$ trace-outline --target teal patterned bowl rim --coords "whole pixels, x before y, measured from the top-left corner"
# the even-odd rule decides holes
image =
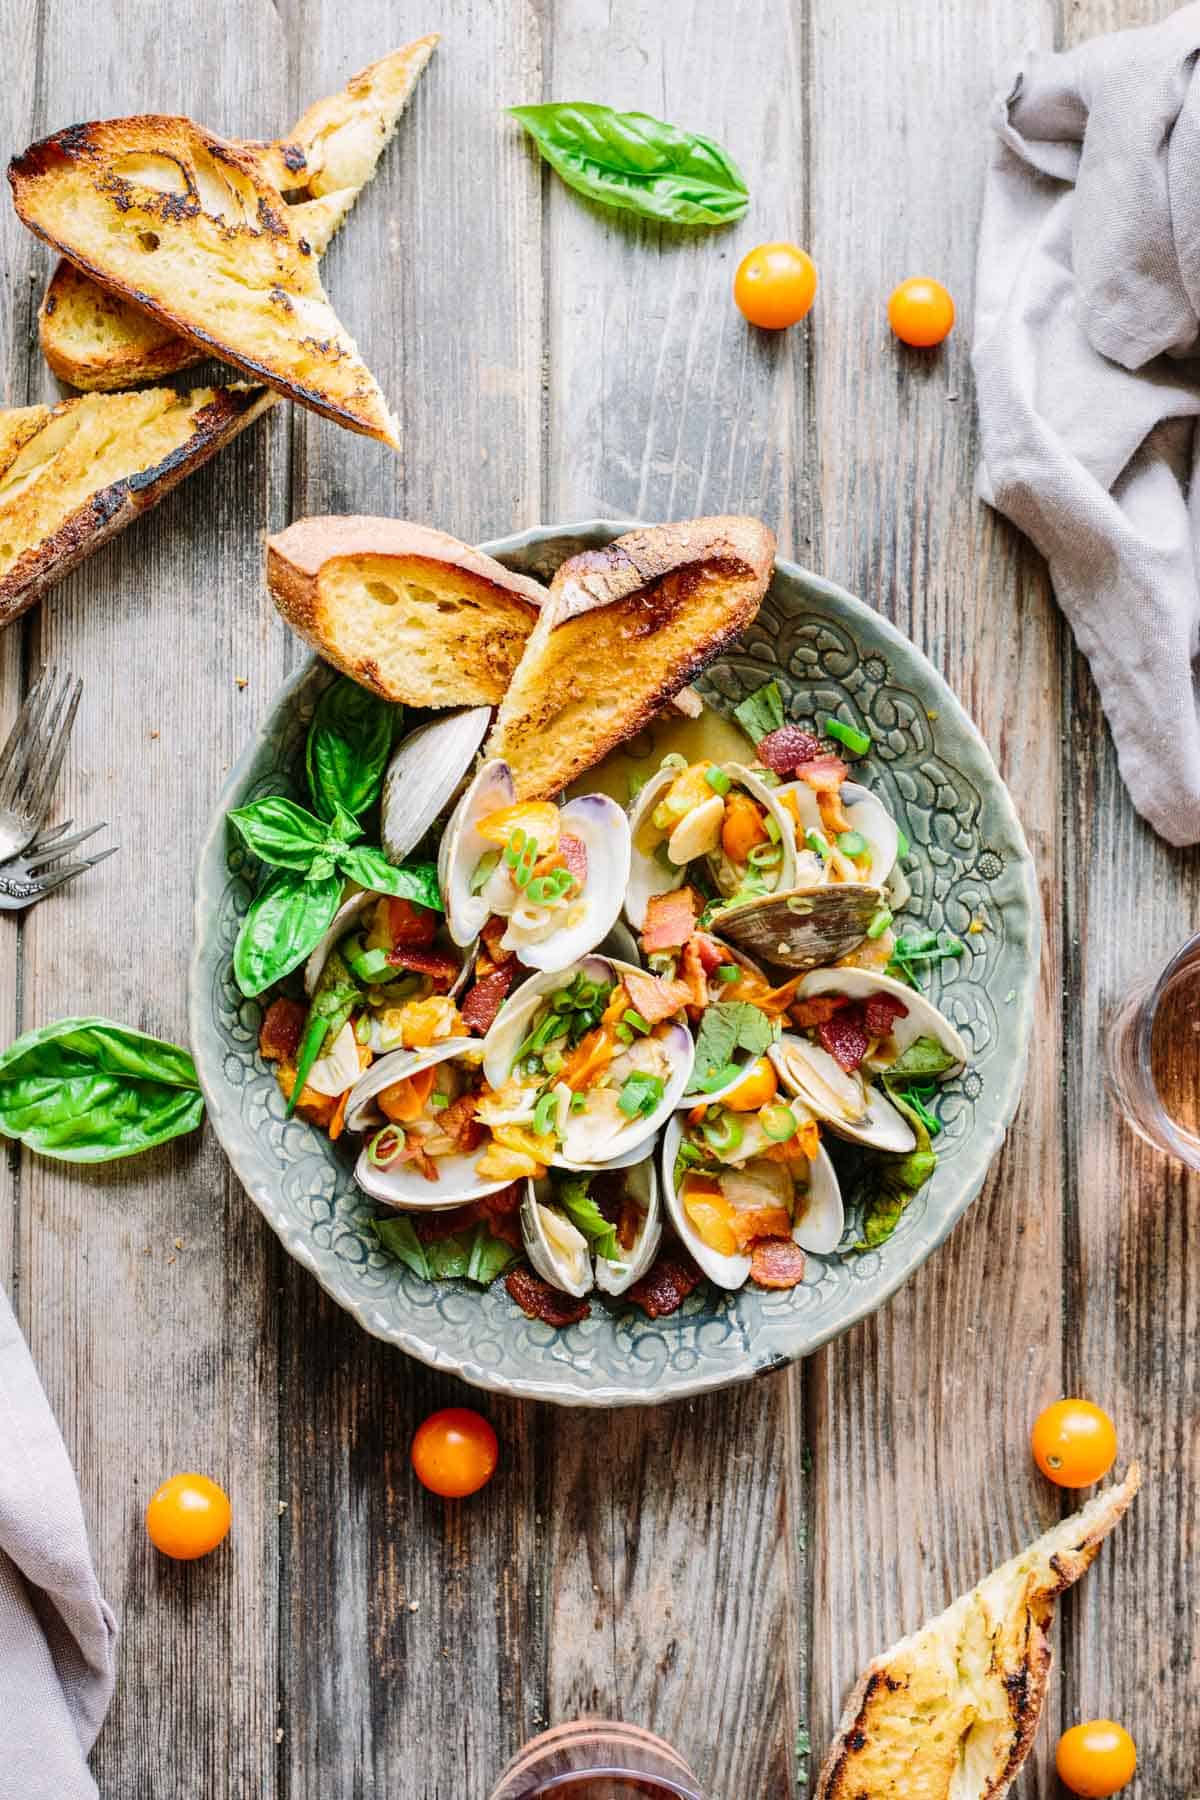
[[[938,1169],[885,1246],[860,1255],[811,1259],[803,1284],[784,1294],[751,1289],[725,1296],[703,1287],[672,1317],[653,1321],[621,1302],[594,1305],[591,1318],[560,1333],[519,1313],[500,1284],[483,1294],[457,1283],[426,1284],[379,1250],[368,1224],[375,1210],[353,1183],[348,1160],[309,1126],[284,1120],[278,1084],[257,1056],[258,1003],[244,1001],[232,983],[230,957],[237,926],[253,892],[254,865],[229,840],[225,814],[252,794],[294,788],[307,716],[331,672],[313,657],[282,684],[256,737],[230,772],[198,859],[189,1013],[192,1045],[213,1128],[242,1184],[289,1252],[364,1329],[433,1366],[505,1396],[602,1407],[681,1400],[743,1381],[810,1353],[881,1306],[941,1243],[981,1189],[1021,1096],[1038,979],[1040,916],[1034,867],[1015,808],[982,739],[944,680],[916,647],[878,613],[833,583],[781,558],[757,622],[697,683],[711,702],[728,704],[772,673],[780,675],[791,718],[811,724],[818,708],[870,728],[874,747],[859,767],[896,809],[911,843],[912,923],[963,930],[981,916],[986,928],[967,937],[968,953],[929,987],[973,1047],[969,1069],[942,1092]],[[595,520],[526,531],[483,546],[508,565],[546,580],[564,557],[633,529],[634,521]]]

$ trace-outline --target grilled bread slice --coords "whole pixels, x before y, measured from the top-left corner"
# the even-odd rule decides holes
[[[259,152],[264,176],[294,203],[288,219],[319,257],[371,178],[438,39],[433,34],[409,44],[359,71],[343,90],[312,105],[283,140],[273,145],[246,146]],[[203,360],[204,352],[131,302],[107,291],[63,259],[50,280],[38,318],[42,351],[56,376],[80,389],[107,391],[156,380]]]
[[[1077,1514],[1054,1527],[944,1612],[870,1664],[850,1697],[835,1740],[818,1779],[815,1800],[998,1800],[1007,1793],[1034,1741],[1051,1663],[1049,1632],[1057,1597],[1087,1571],[1103,1540],[1127,1510],[1140,1484],[1140,1471],[1135,1463],[1121,1483],[1099,1494]]]
[[[0,412],[0,627],[15,618],[66,572],[162,497],[276,401],[266,387],[237,384],[182,393],[162,388],[127,394],[78,396],[52,407],[39,406]]]
[[[17,210],[24,223],[84,271],[211,353],[348,428],[397,446],[397,428],[379,389],[323,292],[313,248],[293,225],[281,193],[264,178],[255,151],[223,141],[187,119],[151,115],[75,126],[37,143],[10,163],[9,176]]]
[[[723,516],[641,528],[564,562],[551,582],[550,597],[502,704],[485,753],[508,760],[520,799],[553,796],[641,727],[754,619],[771,577],[776,541],[767,526],[750,517]]]
[[[267,584],[280,613],[323,658],[386,699],[427,707],[493,705],[501,701],[547,594],[537,583],[509,572],[498,562],[443,532],[393,519],[347,516],[305,518],[267,540]]]

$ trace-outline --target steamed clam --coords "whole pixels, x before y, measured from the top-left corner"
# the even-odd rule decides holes
[[[364,1134],[364,1144],[355,1169],[355,1181],[375,1199],[392,1207],[415,1210],[450,1208],[501,1190],[509,1181],[479,1173],[480,1149],[486,1134],[476,1124],[477,1101],[481,1083],[481,1047],[478,1040],[457,1037],[419,1052],[397,1051],[377,1059],[355,1084],[346,1103],[346,1124],[349,1131]]]
[[[491,1090],[479,1109],[479,1120],[489,1128],[501,1153],[488,1166],[510,1170],[510,1178],[539,1173],[543,1166],[584,1169],[631,1162],[670,1115],[687,1086],[694,1054],[693,1038],[677,1018],[683,1000],[674,987],[628,964],[592,955],[566,969],[533,977],[502,1007],[484,1041],[484,1074]]]
[[[493,915],[507,921],[499,949],[514,953],[525,966],[546,972],[561,970],[590,952],[610,932],[620,912],[629,873],[630,831],[624,811],[605,794],[588,794],[558,806],[550,802],[517,803],[512,775],[503,760],[484,763],[462,796],[443,835],[439,855],[439,880],[445,900],[450,934],[460,946],[470,943]]]
[[[652,1154],[621,1170],[608,1168],[589,1174],[552,1173],[527,1182],[521,1217],[523,1239],[533,1269],[553,1285],[578,1298],[596,1287],[613,1296],[623,1293],[650,1267],[661,1239],[658,1179]]]
[[[820,795],[803,780],[795,780],[776,790],[781,805],[795,814],[797,843],[807,847],[819,866],[817,872],[821,881],[858,883],[882,888],[892,875],[899,851],[899,828],[887,809],[872,791],[854,782],[842,782],[839,793],[840,809],[835,821],[842,829],[835,832],[828,829],[829,805],[822,811]]]
[[[340,975],[348,972],[362,991],[361,1041],[377,1054],[424,1045],[462,1029],[456,1003],[472,972],[475,945],[463,948],[454,943],[440,915],[411,902],[360,890],[344,901],[305,966],[304,986],[310,1000],[316,996],[335,950],[341,963]]]

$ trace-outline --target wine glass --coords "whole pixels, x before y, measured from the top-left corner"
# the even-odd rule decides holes
[[[697,1780],[681,1757],[664,1741],[635,1725],[585,1718],[553,1728],[526,1744],[504,1773],[489,1800],[705,1800]]]

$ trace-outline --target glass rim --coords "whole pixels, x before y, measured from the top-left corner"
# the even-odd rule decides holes
[[[1136,1042],[1136,1068],[1154,1124],[1160,1134],[1160,1140],[1156,1146],[1194,1169],[1200,1169],[1200,1137],[1182,1130],[1171,1117],[1163,1103],[1153,1073],[1152,1049],[1154,1024],[1169,985],[1182,968],[1200,952],[1200,931],[1196,931],[1178,948],[1163,967],[1139,1008]]]

